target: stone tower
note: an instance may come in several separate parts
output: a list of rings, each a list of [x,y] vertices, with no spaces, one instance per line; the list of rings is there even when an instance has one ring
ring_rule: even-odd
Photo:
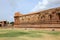
[[[16,12],[14,16],[14,20],[15,20],[14,24],[17,25],[21,24],[20,23],[20,16],[21,16],[23,15],[19,13],[21,12]]]

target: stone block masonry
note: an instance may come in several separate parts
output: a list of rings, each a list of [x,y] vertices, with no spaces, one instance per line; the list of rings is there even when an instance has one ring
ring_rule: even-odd
[[[14,20],[14,26],[18,28],[60,28],[60,7],[56,7],[58,8],[54,8],[42,11],[36,12],[34,12],[27,14],[24,15],[18,12],[15,13]]]

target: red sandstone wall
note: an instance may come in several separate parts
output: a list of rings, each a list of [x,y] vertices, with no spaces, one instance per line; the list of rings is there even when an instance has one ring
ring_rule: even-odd
[[[42,24],[38,25],[14,25],[14,27],[19,28],[60,28],[60,24]]]
[[[25,27],[29,28],[27,27],[32,28],[49,28],[53,27],[56,28],[60,28],[60,8],[55,8],[51,9],[39,12],[30,14],[26,15],[28,14],[24,15],[20,15],[18,14],[20,13],[16,13],[19,15],[16,16],[14,16],[15,21],[15,25],[13,26],[20,28],[27,28]],[[29,23],[30,23],[30,24],[29,25]],[[37,23],[39,24],[36,24]],[[31,26],[31,24],[32,24],[32,25]],[[34,24],[35,24],[35,25],[34,26]]]

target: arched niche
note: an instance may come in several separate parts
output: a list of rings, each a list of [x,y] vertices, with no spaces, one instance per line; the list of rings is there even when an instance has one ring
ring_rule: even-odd
[[[57,14],[59,18],[60,21],[60,12],[58,13]]]

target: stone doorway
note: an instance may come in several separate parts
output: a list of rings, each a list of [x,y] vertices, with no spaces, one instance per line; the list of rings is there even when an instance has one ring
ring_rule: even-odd
[[[57,14],[59,18],[60,21],[60,13],[57,13]]]
[[[0,27],[2,27],[2,24],[0,24]]]

